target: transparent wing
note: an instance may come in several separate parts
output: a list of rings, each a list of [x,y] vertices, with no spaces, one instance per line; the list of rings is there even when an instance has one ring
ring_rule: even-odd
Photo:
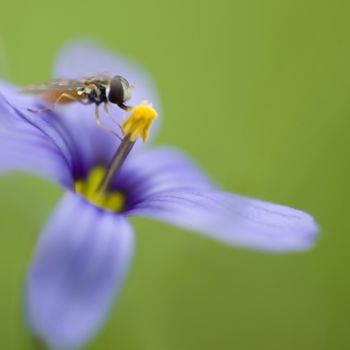
[[[86,84],[89,83],[101,83],[107,85],[111,79],[111,77],[107,75],[101,74],[97,75],[89,76],[83,78],[82,81],[82,82]]]
[[[42,84],[32,85],[25,87],[21,90],[22,93],[31,94],[40,94],[48,92],[61,91],[76,91],[84,88],[86,83],[84,81],[60,79],[56,79],[58,80],[52,80]]]

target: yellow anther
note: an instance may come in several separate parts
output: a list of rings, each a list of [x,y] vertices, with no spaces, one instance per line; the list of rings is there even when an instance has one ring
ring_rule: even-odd
[[[76,192],[85,197],[88,201],[97,206],[106,210],[114,212],[119,212],[123,210],[125,202],[124,197],[121,193],[117,192],[105,193],[101,193],[98,189],[101,182],[105,175],[106,171],[103,167],[95,167],[90,173],[86,180],[79,180],[75,182],[75,188]]]
[[[132,113],[122,125],[123,130],[125,135],[129,135],[131,141],[135,142],[138,137],[141,137],[144,143],[146,142],[149,136],[151,126],[153,122],[157,117],[157,113],[155,109],[147,101],[143,101],[140,105],[132,108]]]
[[[85,182],[83,180],[79,180],[75,182],[75,191],[80,194],[83,195],[85,191]]]

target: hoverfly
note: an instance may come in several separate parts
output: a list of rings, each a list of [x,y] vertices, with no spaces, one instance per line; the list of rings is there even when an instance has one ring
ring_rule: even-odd
[[[43,84],[33,85],[26,87],[22,90],[23,93],[37,95],[43,100],[55,106],[61,104],[76,102],[86,105],[95,104],[95,115],[97,124],[106,129],[101,123],[99,112],[100,105],[104,104],[105,111],[109,116],[108,104],[116,105],[123,110],[128,111],[132,108],[125,104],[132,96],[132,90],[134,86],[130,84],[126,79],[121,76],[110,77],[102,75],[85,78],[81,80],[66,79],[58,79],[49,81]],[[40,110],[29,110],[33,112],[43,112],[51,111],[52,107]]]

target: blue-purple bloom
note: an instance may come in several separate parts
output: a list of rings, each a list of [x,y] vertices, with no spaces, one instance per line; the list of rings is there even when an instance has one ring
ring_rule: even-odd
[[[35,173],[64,187],[65,194],[58,204],[40,238],[28,273],[26,293],[26,310],[28,322],[33,334],[55,349],[81,347],[95,334],[105,319],[120,290],[134,252],[134,233],[128,218],[133,215],[148,217],[163,221],[200,233],[224,243],[272,252],[302,251],[312,246],[318,231],[318,226],[309,214],[283,206],[224,192],[217,188],[189,158],[176,149],[161,147],[136,147],[115,178],[111,191],[121,194],[124,199],[119,213],[103,209],[92,204],[76,191],[76,184],[80,181],[86,181],[97,167],[107,167],[120,142],[117,138],[96,126],[93,108],[74,104],[40,115],[29,112],[28,108],[40,108],[40,99],[19,94],[16,87],[1,82],[0,93],[0,172],[21,171]],[[152,101],[158,108],[155,90],[148,76],[138,68],[92,44],[81,42],[69,45],[61,52],[55,67],[55,75],[60,78],[75,78],[98,73],[120,74],[136,84],[135,94],[131,104],[139,103],[143,98]]]

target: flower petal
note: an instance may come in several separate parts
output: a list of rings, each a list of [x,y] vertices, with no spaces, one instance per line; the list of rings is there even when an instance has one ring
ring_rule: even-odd
[[[104,74],[110,76],[120,75],[126,78],[130,83],[135,85],[132,99],[126,104],[131,105],[136,105],[140,104],[142,100],[147,100],[152,103],[161,116],[159,97],[153,81],[143,68],[131,60],[107,51],[103,46],[92,40],[87,39],[73,40],[65,46],[63,48],[58,56],[54,69],[54,76],[61,78],[80,79],[84,77]],[[95,121],[95,112],[93,106],[84,106],[77,104],[72,104],[64,107],[67,114],[71,118],[67,118],[67,122],[71,121],[79,126],[78,130],[85,129],[79,136],[87,138],[98,156],[110,159],[112,154],[105,155],[106,152],[115,152],[116,137],[107,137],[102,144],[106,145],[101,152],[99,140],[109,133],[97,127]],[[125,112],[118,108],[110,107],[110,113],[121,123],[125,116]],[[110,122],[110,118],[105,113],[102,107],[100,110],[101,119],[105,125],[119,131],[117,127]],[[155,135],[157,130],[160,118],[157,119],[152,126],[151,137]],[[96,131],[96,135],[91,134]],[[109,143],[113,147],[108,146]],[[88,133],[85,132],[89,129]]]
[[[114,188],[118,191],[125,193],[128,200],[127,207],[133,208],[134,204],[145,199],[155,193],[172,190],[214,189],[214,186],[205,174],[191,159],[175,148],[165,147],[158,147],[151,150],[145,150],[136,154],[128,159],[115,179]]]
[[[13,104],[17,94],[11,89],[2,84],[0,87],[2,92],[6,93],[6,97],[0,92],[0,172],[9,171],[23,171],[35,173],[51,180],[53,179],[60,184],[71,189],[73,185],[73,180],[71,172],[71,159],[70,154],[65,142],[58,134],[55,129],[47,124],[42,119],[37,121],[30,119],[31,117],[21,112],[25,106],[29,107],[33,107],[33,99],[27,99],[23,100],[19,97],[17,103],[14,105],[10,103],[9,98]],[[25,113],[29,114],[29,112],[25,110]]]
[[[35,334],[54,348],[74,348],[79,347],[91,338],[104,320],[124,279],[130,260],[133,254],[134,238],[132,229],[126,218],[120,215],[104,211],[93,206],[77,195],[70,193],[65,196],[54,213],[39,242],[33,262],[29,272],[27,286],[27,308],[29,325]]]
[[[171,223],[187,229],[199,232],[228,244],[238,245],[259,250],[279,252],[305,250],[313,244],[319,229],[313,218],[308,214],[301,211],[280,205],[227,193],[211,191],[178,191],[174,190],[155,194],[140,202],[131,210],[130,214],[150,217]]]

